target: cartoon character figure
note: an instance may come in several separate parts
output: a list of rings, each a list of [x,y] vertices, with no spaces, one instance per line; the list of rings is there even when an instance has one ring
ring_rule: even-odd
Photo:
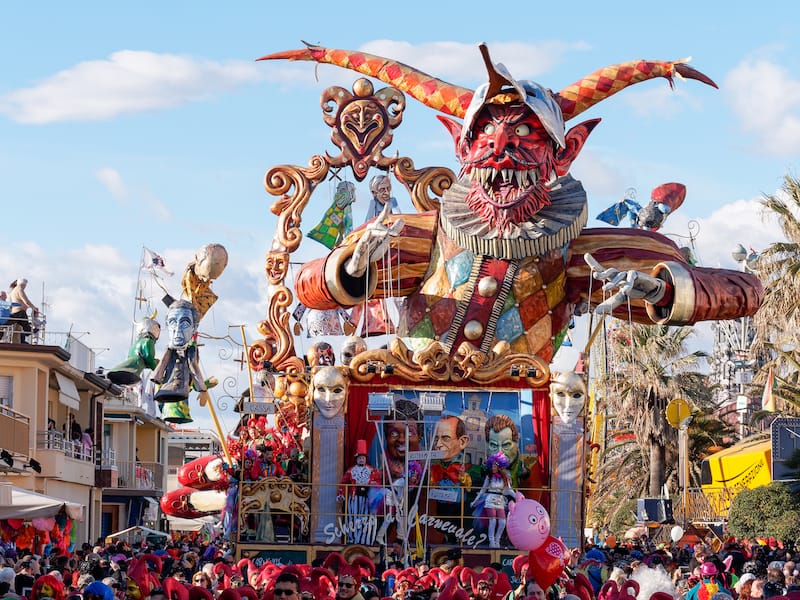
[[[373,486],[381,486],[381,475],[379,471],[367,463],[367,449],[366,440],[357,440],[356,449],[355,464],[344,473],[337,495],[337,501],[346,503],[347,543],[374,545],[377,529],[377,519],[369,504],[368,493]]]
[[[507,470],[510,461],[505,454],[499,452],[488,457],[486,462],[489,471],[476,498],[471,504],[472,508],[483,506],[483,514],[488,520],[488,526],[489,544],[491,548],[500,548],[500,540],[506,525],[506,496],[515,497],[515,493],[511,485],[511,477]]]
[[[507,532],[510,542],[519,550],[529,551],[539,548],[546,540],[550,533],[550,520],[547,511],[538,501],[526,499],[524,495],[518,492],[513,500],[509,501],[507,523]]]
[[[309,232],[308,237],[317,241],[331,249],[337,245],[352,229],[352,205],[356,199],[355,185],[348,181],[341,181],[337,185],[333,203],[326,211],[321,222]]]
[[[120,385],[130,385],[140,381],[142,371],[146,368],[155,369],[158,361],[155,357],[155,343],[159,338],[161,330],[160,324],[156,320],[158,310],[154,310],[151,316],[144,318],[137,326],[137,338],[129,350],[127,359],[109,370],[106,374],[110,382]]]
[[[194,338],[199,324],[200,314],[196,307],[187,300],[177,300],[169,306],[166,321],[170,337],[169,345],[152,377],[153,381],[161,384],[154,397],[157,402],[173,402],[184,401],[188,398],[190,385],[197,391],[207,391],[200,369],[198,353]]]
[[[429,480],[430,487],[429,498],[435,495],[436,503],[436,514],[440,517],[451,517],[456,523],[462,512],[461,504],[464,490],[471,487],[472,481],[463,461],[463,453],[470,441],[464,421],[455,415],[447,415],[440,418],[436,425],[433,443],[433,449],[442,453],[442,457],[431,462]],[[446,540],[455,542],[455,538],[451,534],[445,533]]]

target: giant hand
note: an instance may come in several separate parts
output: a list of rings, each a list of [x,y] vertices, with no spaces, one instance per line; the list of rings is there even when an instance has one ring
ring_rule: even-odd
[[[398,219],[390,226],[385,225],[391,210],[391,205],[387,202],[382,211],[366,228],[356,246],[352,255],[345,265],[346,272],[353,277],[362,277],[366,271],[368,264],[376,261],[386,253],[392,237],[397,237],[404,226],[404,220]]]
[[[620,288],[607,299],[595,307],[595,313],[600,314],[609,314],[617,307],[628,300],[637,299],[643,299],[646,303],[654,304],[663,299],[667,289],[666,282],[636,270],[621,271],[614,268],[604,268],[591,254],[586,253],[583,258],[592,270],[594,279],[607,282],[602,287],[603,291],[610,291],[618,287]]]

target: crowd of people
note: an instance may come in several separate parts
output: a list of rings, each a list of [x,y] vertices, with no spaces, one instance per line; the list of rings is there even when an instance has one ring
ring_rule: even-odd
[[[433,566],[422,557],[410,563],[400,546],[389,547],[377,563],[362,555],[346,560],[348,550],[328,553],[309,564],[280,565],[257,558],[238,558],[226,542],[182,538],[161,546],[131,545],[125,541],[94,546],[86,545],[72,553],[55,552],[43,557],[3,544],[0,553],[0,600],[40,600],[47,597],[56,600],[274,600],[317,600],[617,600],[765,600],[778,597],[800,598],[799,550],[769,539],[759,544],[731,539],[715,553],[708,544],[655,545],[642,541],[612,548],[589,544],[571,551],[557,574],[537,563],[528,564],[528,555],[522,552],[512,561],[512,574],[496,563],[475,567],[465,566],[460,549],[451,547]]]

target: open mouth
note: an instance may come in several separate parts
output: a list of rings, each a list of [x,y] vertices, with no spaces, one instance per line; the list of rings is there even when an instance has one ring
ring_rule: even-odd
[[[553,171],[548,181],[541,183],[538,168],[520,169],[485,167],[474,167],[465,173],[467,177],[473,184],[473,189],[481,190],[484,201],[497,208],[511,208],[520,204],[527,200],[538,186],[549,188],[558,178]]]

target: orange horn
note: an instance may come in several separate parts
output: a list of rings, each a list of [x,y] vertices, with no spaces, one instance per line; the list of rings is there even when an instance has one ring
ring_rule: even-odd
[[[354,71],[380,80],[410,95],[427,106],[443,113],[462,118],[473,96],[472,90],[445,82],[400,62],[363,52],[327,48],[303,42],[308,48],[278,52],[263,56],[255,60],[267,60],[314,61],[319,63],[330,64]]]
[[[674,62],[662,61],[635,60],[604,67],[568,86],[555,95],[561,107],[565,122],[625,88],[637,83],[658,77],[665,77],[673,88],[674,84],[673,79],[676,75],[681,78],[695,79],[715,88],[719,87],[711,79],[699,71],[685,64],[689,59],[684,59]]]

